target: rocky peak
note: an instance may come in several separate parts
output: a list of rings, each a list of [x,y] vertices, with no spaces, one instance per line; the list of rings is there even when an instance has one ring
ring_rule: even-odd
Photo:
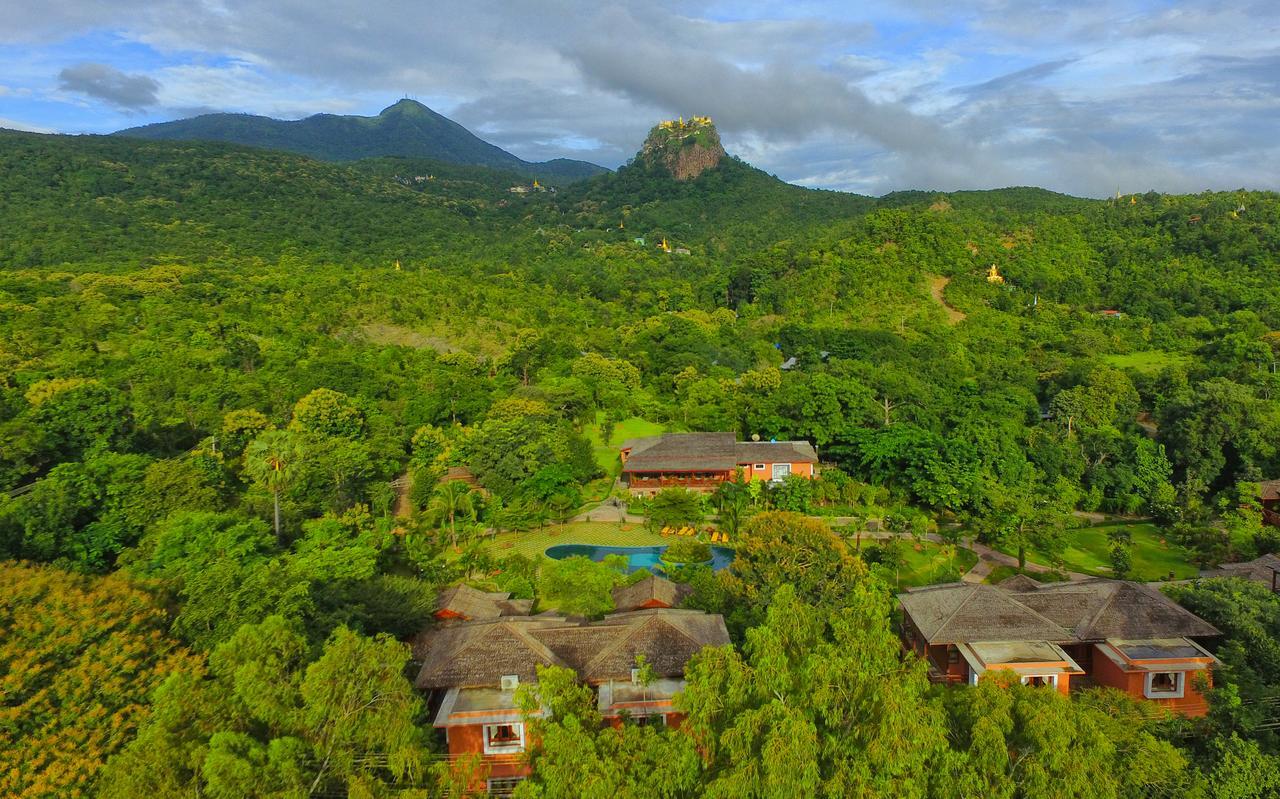
[[[710,117],[694,117],[689,120],[680,119],[664,121],[650,131],[640,152],[640,158],[650,165],[662,164],[678,181],[689,180],[716,166],[725,155],[718,133]]]

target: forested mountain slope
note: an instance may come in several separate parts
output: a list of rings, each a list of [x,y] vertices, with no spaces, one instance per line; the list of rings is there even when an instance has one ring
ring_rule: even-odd
[[[217,141],[298,153],[323,160],[348,161],[381,156],[428,158],[445,162],[503,169],[556,182],[571,181],[608,171],[594,164],[562,158],[540,163],[527,162],[483,140],[460,125],[413,100],[402,99],[373,117],[318,114],[299,120],[281,120],[244,114],[218,113],[125,129],[113,135],[156,140]]]

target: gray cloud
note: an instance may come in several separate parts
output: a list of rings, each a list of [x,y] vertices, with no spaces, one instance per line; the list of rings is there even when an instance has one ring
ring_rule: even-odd
[[[869,0],[857,5],[816,1],[786,7],[742,0],[731,7],[705,0],[548,0],[535,4],[480,0],[397,3],[393,9],[354,0],[217,0],[119,0],[109,14],[91,0],[50,0],[0,19],[0,41],[47,41],[85,31],[111,30],[172,60],[150,78],[100,64],[82,64],[62,72],[63,88],[109,101],[118,108],[219,109],[297,116],[311,111],[370,112],[409,92],[501,146],[531,160],[570,155],[614,166],[635,152],[648,128],[661,117],[708,112],[717,120],[727,147],[788,181],[875,193],[901,188],[963,189],[1026,183],[1091,195],[1151,188],[1177,190],[1278,185],[1280,150],[1273,133],[1280,121],[1280,7],[1272,0],[1241,0],[1234,5],[1188,0],[1154,9],[1144,0]]]
[[[100,99],[124,109],[136,110],[155,105],[160,84],[149,76],[138,74],[127,74],[109,65],[99,63],[85,62],[61,70],[58,77],[62,89]]]

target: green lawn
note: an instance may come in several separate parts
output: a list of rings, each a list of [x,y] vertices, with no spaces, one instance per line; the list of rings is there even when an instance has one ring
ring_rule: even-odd
[[[611,546],[654,546],[668,543],[668,539],[650,531],[641,524],[627,524],[621,530],[615,522],[575,522],[564,525],[550,525],[543,529],[524,532],[508,532],[497,535],[488,545],[490,552],[498,557],[516,553],[531,557],[543,554],[548,547],[560,544],[593,544]]]
[[[1017,567],[999,564],[994,566],[984,581],[989,584],[997,584],[1008,578],[1020,573]],[[1027,576],[1040,582],[1055,582],[1065,580],[1056,572],[1045,573],[1027,572]]]
[[[899,588],[904,588],[958,580],[961,576],[976,564],[978,559],[976,554],[970,550],[958,547],[953,549],[937,543],[925,541],[918,543],[906,539],[903,548],[905,563],[898,573]]]
[[[1198,573],[1198,568],[1187,560],[1185,550],[1173,543],[1165,540],[1164,534],[1154,524],[1109,522],[1103,524],[1066,531],[1067,546],[1062,555],[1066,570],[1099,576],[1111,576],[1108,533],[1118,527],[1128,528],[1132,537],[1132,569],[1130,580],[1153,581],[1166,578],[1172,572],[1177,579],[1193,577]],[[1033,550],[1028,553],[1029,560],[1046,565],[1051,561],[1042,554]],[[1015,556],[1016,552],[1005,550]]]
[[[608,474],[615,475],[620,471],[619,448],[626,439],[658,435],[668,431],[666,426],[637,417],[631,417],[616,424],[608,441],[602,441],[599,423],[589,424],[584,429],[584,434],[591,443],[598,464]]]
[[[1103,360],[1109,364],[1121,369],[1130,369],[1145,374],[1155,374],[1167,367],[1178,365],[1189,365],[1193,359],[1190,355],[1159,350],[1149,350],[1123,354],[1116,354],[1104,356]]]

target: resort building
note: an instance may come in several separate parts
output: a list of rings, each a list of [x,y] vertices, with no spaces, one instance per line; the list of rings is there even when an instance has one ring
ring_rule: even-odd
[[[1236,563],[1221,564],[1218,568],[1200,572],[1200,578],[1218,578],[1235,577],[1260,583],[1273,592],[1280,593],[1280,555],[1269,553],[1251,561]]]
[[[938,682],[976,684],[987,671],[1010,670],[1025,684],[1051,687],[1063,693],[1092,686],[1110,686],[1190,716],[1204,715],[1209,708],[1201,692],[1210,685],[1211,668],[1219,661],[1195,640],[1220,635],[1218,630],[1151,587],[1135,582],[1099,579],[1076,582],[1041,584],[1021,575],[997,585],[953,583],[910,590],[898,596],[904,612],[903,635],[905,646],[928,661],[931,678]]]
[[[1258,499],[1262,508],[1263,523],[1280,527],[1280,479],[1260,482]]]
[[[471,606],[469,617],[458,614],[459,596],[479,607],[487,602],[499,610],[512,600],[467,588],[442,594],[452,609],[451,621],[419,634],[413,650],[421,665],[415,685],[428,694],[434,727],[444,730],[450,757],[479,754],[487,770],[484,784],[475,787],[495,794],[507,793],[529,773],[525,754],[530,744],[523,717],[514,700],[519,685],[537,683],[536,667],[559,666],[574,670],[582,682],[594,687],[601,715],[612,725],[624,723],[678,725],[682,717],[674,708],[673,697],[684,688],[685,665],[703,647],[730,643],[723,617],[670,606],[684,597],[682,589],[657,576],[613,592],[617,611],[595,622],[548,613],[533,616],[497,614]],[[641,658],[651,672],[652,680],[642,679]]]
[[[712,491],[723,482],[735,479],[740,470],[744,480],[778,482],[790,475],[813,478],[819,458],[808,441],[737,441],[734,433],[673,433],[625,441],[620,451],[623,481],[634,494],[651,494],[668,487],[682,487],[693,490]]]

